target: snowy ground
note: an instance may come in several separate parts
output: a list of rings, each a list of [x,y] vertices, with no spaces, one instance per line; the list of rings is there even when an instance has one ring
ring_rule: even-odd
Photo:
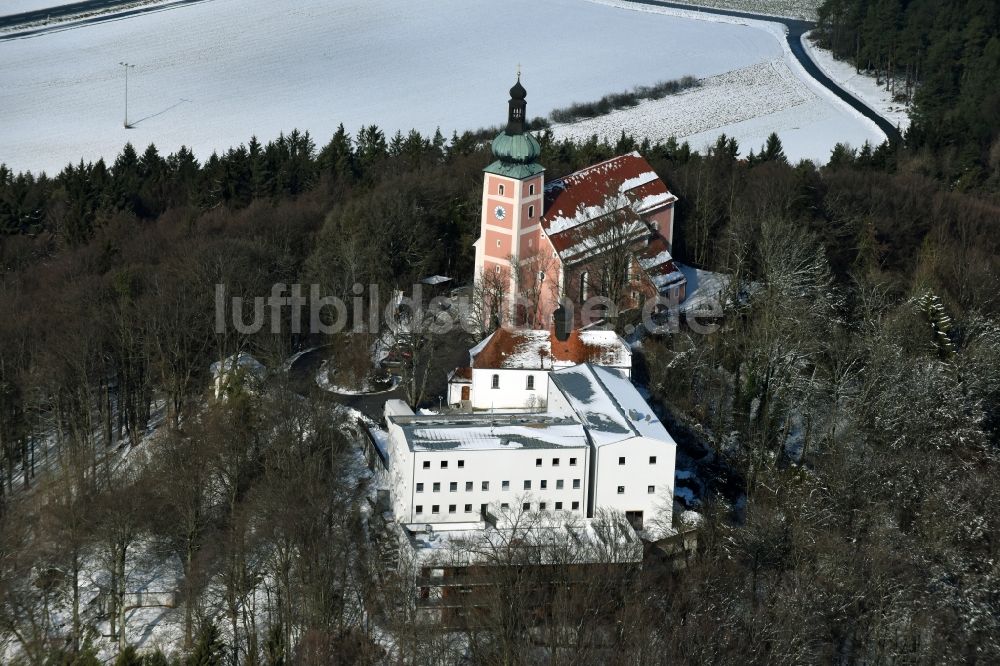
[[[812,20],[817,19],[817,9],[823,0],[673,0],[674,2],[696,6],[733,10],[743,12]]]
[[[897,103],[893,99],[892,92],[877,83],[874,77],[863,73],[859,74],[853,65],[847,62],[835,59],[831,51],[820,48],[811,40],[811,32],[803,35],[802,42],[809,56],[826,75],[891,123],[897,125],[903,133],[910,126],[909,110],[906,104]]]
[[[605,117],[557,127],[556,135],[583,138],[593,135],[614,140],[624,130],[656,140],[674,136],[690,143],[693,148],[703,150],[724,133],[738,140],[742,155],[758,150],[771,132],[778,132],[789,160],[810,159],[825,164],[834,145],[840,141],[860,147],[866,140],[879,145],[886,137],[875,124],[862,116],[807,74],[788,49],[784,25],[701,14],[704,23],[734,24],[766,34],[773,40],[775,55],[703,80],[701,87],[659,100],[646,102]],[[620,0],[592,0],[642,14],[663,14],[681,19],[699,15],[692,11],[638,5]]]
[[[309,130],[322,145],[341,122],[352,132],[372,122],[391,132],[414,127],[423,132],[463,130],[501,123],[506,115],[506,91],[520,62],[529,94],[529,115],[542,115],[573,102],[595,100],[608,93],[681,76],[713,77],[784,58],[784,43],[770,29],[715,20],[698,20],[696,11],[632,11],[583,0],[509,0],[504,15],[531,15],[514,30],[502,28],[503,39],[487,37],[499,20],[493,4],[452,0],[418,4],[394,0],[300,0],[293,4],[253,0],[213,0],[166,9],[140,16],[0,43],[0,160],[13,168],[54,171],[79,160],[113,159],[127,140],[141,148],[154,141],[163,153],[188,144],[200,158],[246,141],[253,133],[265,141],[293,128]],[[878,131],[838,102],[819,95],[804,125],[797,120],[806,104],[775,111],[774,124],[765,115],[703,130],[713,136],[725,130],[746,145],[757,144],[773,128],[780,131],[790,157],[826,157],[837,140],[860,144]],[[136,128],[123,129],[124,85],[121,60],[137,64],[130,77],[129,118]],[[646,130],[650,123],[628,121],[626,131]],[[780,73],[774,73],[775,85],[788,86]]]
[[[66,4],[70,4],[70,2],[62,2],[58,0],[0,0],[0,16],[5,16],[59,6]]]

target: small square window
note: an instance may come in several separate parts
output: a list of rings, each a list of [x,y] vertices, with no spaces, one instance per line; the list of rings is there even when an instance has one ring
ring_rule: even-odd
[[[472,504],[465,504],[465,505],[464,509],[465,513],[471,513],[472,511]]]
[[[423,492],[424,488],[424,484],[422,483],[417,483],[416,486],[416,492],[421,493],[419,492]]]
[[[454,505],[449,505],[449,513],[452,514],[456,513],[457,509],[457,506],[453,504]]]
[[[649,485],[647,488],[648,495],[649,494],[655,494],[655,486],[653,485]]]
[[[438,505],[432,505],[432,513],[437,515],[440,511],[440,506]]]
[[[449,491],[452,492],[457,492],[458,488],[458,486],[457,482],[450,482],[449,487]]]
[[[649,464],[656,464],[657,460],[656,456],[650,456],[649,459]]]
[[[489,489],[489,482],[487,481],[483,481],[481,485],[481,489],[484,491],[488,491]]]
[[[574,479],[573,482],[573,489],[579,489],[580,487],[580,479]]]
[[[545,502],[541,502],[539,505],[539,510],[541,511],[545,511],[547,506]]]
[[[501,510],[505,510],[503,511],[509,510],[509,504],[507,503],[502,503],[501,506]]]
[[[579,510],[579,501],[573,501],[571,506],[572,510]]]
[[[504,480],[506,481],[502,481],[502,490],[507,491],[511,490],[510,489],[510,484],[509,480]]]
[[[619,457],[618,460],[618,464],[621,465],[625,465],[625,461],[626,461],[625,457]]]
[[[522,507],[523,511],[530,511],[531,506],[529,502],[522,503]]]
[[[430,467],[430,461],[423,461],[423,469],[429,469]]]
[[[448,467],[448,461],[444,460],[440,463],[441,470],[442,469],[447,469]]]
[[[561,502],[555,502],[555,510],[562,510],[563,507],[563,503]]]
[[[465,490],[468,491],[472,491],[473,489],[473,482],[469,481],[465,483]]]
[[[559,466],[560,462],[560,459],[558,458],[553,458],[552,463],[553,466]]]
[[[540,488],[544,490],[545,489],[547,489],[547,480],[541,480],[540,483]]]
[[[440,482],[434,482],[432,488],[433,492],[440,492]]]
[[[415,513],[418,514],[422,514],[423,512],[423,506],[421,505],[416,505],[415,509]]]
[[[556,481],[556,489],[563,489],[564,485],[564,480],[560,479]]]
[[[532,489],[531,488],[531,481],[529,480],[525,480],[523,484],[523,489],[528,490]]]
[[[576,466],[577,464],[577,458],[571,457],[569,460],[569,465],[572,466]]]
[[[625,493],[625,487],[623,486],[618,486],[617,489],[617,494],[619,494],[620,495]]]
[[[457,464],[458,468],[464,468],[464,465],[465,461],[460,459],[460,460],[457,461]]]
[[[541,467],[542,465],[542,460],[543,459],[539,458],[537,459],[536,460],[536,467]]]

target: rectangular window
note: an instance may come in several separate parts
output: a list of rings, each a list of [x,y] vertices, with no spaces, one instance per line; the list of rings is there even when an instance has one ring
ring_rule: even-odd
[[[483,481],[481,485],[481,489],[484,491],[488,491],[489,489],[489,482],[487,481]]]
[[[579,489],[580,487],[580,479],[574,479],[573,482],[573,489]]]
[[[488,508],[488,504],[481,504],[480,507],[480,513],[483,517],[487,514]]]
[[[530,511],[531,506],[529,502],[522,503],[522,507],[523,511]]]
[[[471,513],[472,511],[472,504],[466,504],[464,508],[465,513]]]
[[[572,510],[579,510],[579,505],[580,505],[579,501],[573,501],[571,506]]]
[[[440,463],[441,470],[442,469],[447,469],[448,467],[448,461],[444,460]]]
[[[510,489],[510,482],[507,480],[503,481],[502,482],[502,490],[507,491],[511,490]]]
[[[555,502],[555,510],[562,510],[563,507],[563,503],[561,502]]]
[[[540,483],[540,488],[544,490],[545,489],[547,489],[547,480],[541,480]]]
[[[649,464],[656,464],[657,460],[656,456],[650,456],[649,459]]]
[[[528,217],[529,219],[534,217],[534,207],[533,205],[528,207]]]
[[[494,374],[492,375],[491,384],[491,388],[494,389],[499,389],[499,376],[498,374]]]
[[[534,184],[530,184],[529,187],[529,196],[531,196],[535,194],[535,186]]]
[[[430,467],[430,461],[423,461],[423,469],[429,469]]]
[[[529,480],[525,480],[523,484],[523,489],[528,490],[532,489],[531,488],[531,481]]]
[[[449,514],[453,514],[456,513],[457,509],[457,505],[452,504],[454,505],[449,505]]]
[[[552,463],[552,464],[554,467],[559,466],[560,462],[560,459],[558,458],[553,458]]]
[[[534,390],[534,376],[532,375],[528,375],[526,381],[526,389],[529,390]]]
[[[546,504],[545,502],[541,502],[539,505],[539,510],[541,511],[545,511],[546,509]]]
[[[457,482],[450,482],[449,487],[450,492],[457,492],[458,486]]]
[[[618,460],[618,464],[621,465],[625,465],[625,461],[626,461],[625,457],[619,457]]]
[[[472,491],[473,489],[473,482],[469,481],[465,483],[465,490],[468,491]]]
[[[576,466],[577,464],[577,458],[573,457],[572,456],[569,460],[569,465],[572,466]]]
[[[564,487],[564,481],[561,479],[556,481],[556,489],[563,489]]]
[[[509,504],[507,503],[502,503],[501,506],[501,510],[505,511],[509,509]]]
[[[498,192],[499,196],[503,196],[505,192],[505,187],[503,184],[499,184],[498,187]]]
[[[617,489],[617,494],[619,494],[620,495],[625,493],[625,487],[623,486],[618,486]]]
[[[438,505],[432,505],[432,513],[437,515],[440,511],[440,506]]]
[[[458,468],[464,468],[464,460],[458,460],[457,463]]]
[[[440,482],[434,482],[432,488],[433,492],[440,492]]]
[[[655,486],[651,485],[650,484],[647,488],[648,495],[649,494],[655,494]]]
[[[424,484],[422,483],[417,483],[416,486],[416,492],[420,493],[423,492],[424,488]]]
[[[542,465],[542,458],[537,458],[536,461],[536,467],[541,467]]]
[[[423,506],[421,505],[416,505],[415,509],[415,513],[418,514],[422,514],[423,510]]]

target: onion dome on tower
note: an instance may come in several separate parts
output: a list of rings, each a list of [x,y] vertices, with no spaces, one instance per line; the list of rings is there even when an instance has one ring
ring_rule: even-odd
[[[510,90],[508,121],[506,128],[492,141],[492,153],[496,160],[486,168],[487,172],[519,179],[535,175],[545,170],[537,162],[540,152],[540,146],[537,140],[526,130],[526,91],[519,79]]]

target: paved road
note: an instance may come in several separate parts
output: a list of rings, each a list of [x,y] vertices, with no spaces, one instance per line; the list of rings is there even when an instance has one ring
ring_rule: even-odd
[[[136,0],[87,0],[42,10],[38,10],[5,16],[0,16],[0,30],[10,29],[22,25],[28,25],[60,19],[68,19],[72,17],[102,11],[106,12],[75,21],[62,21],[48,25],[40,25],[0,35],[0,42],[36,36],[48,33],[135,16],[155,11],[161,11],[168,7],[204,2],[209,0],[176,0],[168,5],[158,4],[137,7],[117,12],[109,11],[117,7],[128,4]]]
[[[895,126],[824,74],[808,55],[802,43],[803,34],[814,28],[816,23],[810,21],[721,9],[709,8],[658,0],[626,0],[633,3],[694,11],[707,14],[781,23],[787,27],[787,41],[792,53],[804,68],[806,72],[838,97],[867,118],[873,121],[891,141],[903,140],[901,134]]]

